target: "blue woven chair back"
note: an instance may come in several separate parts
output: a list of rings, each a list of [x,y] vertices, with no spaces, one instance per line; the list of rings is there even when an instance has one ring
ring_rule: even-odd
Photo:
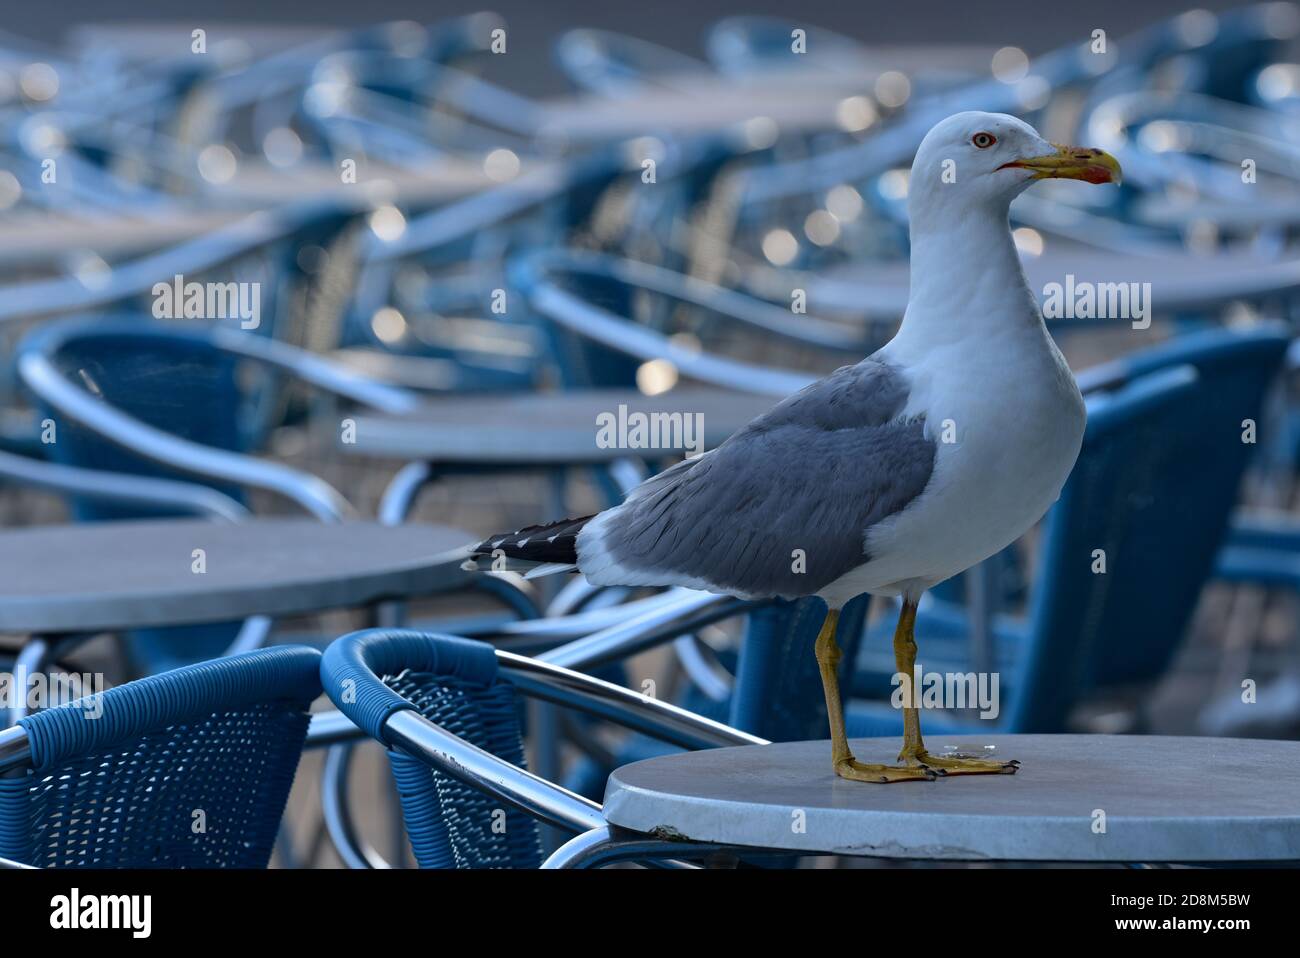
[[[1211,416],[1219,397],[1205,395],[1217,386],[1183,365],[1141,377],[1091,410],[1083,450],[1044,531],[1040,574],[1043,587],[1036,593],[1029,644],[1008,723],[1016,731],[1059,731],[1078,698],[1098,688],[1156,680],[1165,671],[1177,649],[1219,546],[1244,463],[1240,422],[1253,411],[1245,406]],[[1231,475],[1222,466],[1222,458],[1237,463]]]
[[[1144,565],[1140,576],[1125,575],[1125,566],[1114,573],[1141,587],[1130,595],[1132,607],[1113,606],[1116,620],[1100,628],[1116,629],[1093,681],[1098,686],[1133,685],[1157,680],[1169,666],[1227,531],[1243,476],[1258,443],[1243,442],[1245,421],[1260,422],[1271,385],[1278,379],[1290,340],[1285,330],[1269,323],[1247,331],[1207,330],[1181,336],[1160,347],[1129,356],[1125,364],[1134,378],[1189,364],[1197,372],[1196,381],[1158,431],[1148,430],[1153,446],[1139,458],[1094,460],[1118,484],[1127,480],[1140,482],[1142,491],[1131,491],[1130,498],[1153,499],[1134,515],[1135,527],[1127,531],[1136,551],[1133,560]],[[1093,528],[1116,528],[1122,516],[1087,515],[1087,510],[1078,519],[1097,523]],[[1142,476],[1143,461],[1161,476]],[[1075,500],[1101,507],[1101,499]]]
[[[444,730],[519,767],[525,767],[518,697],[512,684],[499,673],[495,650],[487,643],[408,630],[371,629],[344,636],[330,645],[320,665],[327,692],[344,713],[372,736],[384,742],[384,723],[394,711],[413,709]],[[399,793],[406,828],[416,860],[422,868],[537,868],[542,861],[538,826],[532,818],[396,749],[388,751]]]
[[[536,821],[517,811],[503,808],[503,803],[400,752],[390,751],[389,756],[414,854],[421,868],[537,868],[541,862],[541,849]],[[408,670],[384,680],[389,687],[415,705],[422,715],[453,734],[520,767],[525,767],[518,700],[512,685],[500,679],[487,684],[456,676]]]
[[[21,719],[31,744],[31,766],[0,780],[0,856],[43,867],[138,868],[220,867],[259,868],[267,865],[304,743],[310,703],[320,694],[319,652],[311,648],[285,646],[211,661],[150,677]]]
[[[240,389],[240,364],[210,343],[200,330],[152,323],[142,318],[113,319],[50,325],[27,339],[22,346],[45,354],[65,378],[140,421],[182,438],[227,451],[247,452],[254,444],[253,410],[256,390]],[[129,634],[128,651],[134,667],[145,674],[162,671],[221,655],[238,633],[238,621],[175,628],[142,630]],[[181,478],[192,483],[205,480],[172,470],[125,450],[87,428],[45,409],[41,413],[57,420],[57,442],[45,447],[54,461],[76,466],[151,477]],[[71,496],[69,509],[79,522],[167,517],[179,514],[169,508],[123,505]],[[207,483],[237,501],[245,502],[244,490],[227,484]]]
[[[243,427],[248,399],[236,384],[237,363],[201,338],[140,319],[99,321],[60,329],[52,336],[41,330],[23,345],[43,352],[65,378],[142,422],[179,437],[223,450],[245,452],[251,447],[250,437]],[[41,412],[58,421],[57,441],[47,447],[52,459],[70,465],[137,475],[193,479],[129,452],[75,422],[65,421],[47,408]],[[170,515],[165,510],[73,499],[73,513],[80,521]],[[244,494],[238,487],[222,486],[219,490],[241,502]]]

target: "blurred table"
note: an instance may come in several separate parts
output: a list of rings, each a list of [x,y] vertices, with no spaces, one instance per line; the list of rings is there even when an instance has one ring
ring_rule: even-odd
[[[927,744],[939,756],[954,744],[964,752],[1023,761],[1016,775],[952,776],[936,780],[880,785],[847,781],[833,776],[829,741],[703,750],[652,758],[616,769],[607,785],[603,811],[611,824],[659,836],[790,851],[905,859],[1131,862],[1279,861],[1300,859],[1300,742],[1147,736],[1050,735],[930,736]],[[852,741],[859,762],[896,762],[898,738]]]
[[[40,526],[0,533],[0,632],[44,635],[106,631],[236,620],[256,615],[287,615],[368,604],[382,599],[416,597],[454,587],[469,575],[459,569],[460,550],[477,537],[453,528],[417,524],[386,526],[371,522],[324,523],[305,519],[251,519],[237,524],[179,519]],[[205,573],[192,572],[195,549],[204,550]]]
[[[1110,251],[1048,237],[1041,255],[1020,254],[1029,287],[1042,304],[1047,284],[1061,284],[1064,302],[1070,299],[1069,290],[1080,290],[1085,285],[1150,283],[1150,295],[1142,300],[1160,315],[1219,306],[1233,301],[1292,294],[1300,288],[1300,258],[1271,260],[1249,250],[1207,254],[1172,251],[1168,253],[1144,255],[1126,251]],[[749,288],[760,295],[788,295],[794,285],[807,289],[809,312],[863,317],[870,320],[901,319],[909,297],[909,270],[906,261],[849,263],[815,275],[763,268],[752,273],[746,281]],[[1089,321],[1126,326],[1125,318]]]
[[[356,415],[355,443],[339,443],[342,450],[362,455],[410,459],[449,464],[533,466],[545,467],[609,462],[620,458],[679,454],[684,450],[631,448],[621,442],[604,448],[598,442],[598,416],[610,414],[619,420],[621,406],[626,414],[677,413],[702,416],[704,449],[712,448],[777,403],[773,398],[702,387],[684,387],[650,397],[631,389],[574,390],[552,394],[522,393],[457,396],[433,400],[408,415]]]

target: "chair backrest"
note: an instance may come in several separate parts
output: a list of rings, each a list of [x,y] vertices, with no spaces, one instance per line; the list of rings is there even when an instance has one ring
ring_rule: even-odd
[[[1183,512],[1178,506],[1191,505],[1187,491],[1202,489],[1191,480],[1175,441],[1184,404],[1194,395],[1197,374],[1191,367],[1179,367],[1136,380],[1112,396],[1090,397],[1088,425],[1080,455],[1056,505],[1048,515],[1032,608],[1030,640],[1019,665],[1015,697],[1005,721],[1016,731],[1061,731],[1075,702],[1104,682],[1108,669],[1107,655],[1133,644],[1164,651],[1174,645],[1186,615],[1174,602],[1194,601],[1204,575],[1197,578],[1171,546],[1179,523],[1189,527],[1200,523],[1200,509]],[[1173,630],[1164,615],[1178,619]]]
[[[311,703],[320,693],[319,652],[311,648],[284,646],[210,661],[132,682],[19,720],[31,750],[28,763],[0,776],[0,857],[45,867],[266,867],[305,740]]]
[[[383,742],[383,723],[393,709],[409,703],[426,718],[452,734],[519,767],[525,767],[520,718],[520,704],[513,685],[499,674],[495,650],[489,644],[465,639],[403,631],[374,630],[339,639],[327,649],[321,668],[330,694],[352,682],[356,706],[341,705],[367,731]],[[542,860],[538,825],[531,817],[453,778],[400,751],[390,748],[388,753],[401,802],[406,828],[417,863],[423,868],[537,868]],[[376,675],[382,679],[382,687],[373,682]]]
[[[812,649],[827,612],[824,601],[816,598],[805,598],[793,601],[777,600],[764,604],[748,613],[726,724],[773,741],[793,741],[824,738],[828,722],[819,669]],[[870,597],[863,595],[849,602],[841,611],[837,633],[842,652],[840,681],[847,684],[857,654]]]
[[[1201,587],[1210,574],[1230,521],[1245,471],[1257,446],[1243,439],[1249,420],[1259,431],[1270,391],[1284,363],[1291,337],[1283,325],[1270,323],[1244,330],[1212,329],[1181,335],[1160,346],[1124,357],[1118,364],[1128,382],[1184,365],[1194,367],[1198,377],[1167,424],[1152,438],[1160,445],[1162,476],[1147,481],[1158,502],[1138,514],[1149,548],[1163,551],[1148,554],[1150,582],[1142,589],[1144,600],[1120,615],[1122,622],[1095,682],[1100,686],[1153,682],[1165,671],[1194,610]],[[1138,466],[1133,460],[1115,461],[1099,467],[1113,470],[1117,482]]]
[[[1075,703],[1091,690],[1152,682],[1163,674],[1175,654],[1220,546],[1252,446],[1242,440],[1243,419],[1258,419],[1264,395],[1286,352],[1286,336],[1270,328],[1246,334],[1218,333],[1190,337],[1129,361],[1135,378],[1113,395],[1095,397],[1080,458],[1047,522],[1031,619],[1031,635],[1008,722],[1016,731],[1059,731]]]
[[[246,428],[249,397],[239,388],[237,358],[214,347],[207,339],[182,328],[171,328],[141,320],[110,320],[41,329],[24,343],[24,348],[41,350],[63,376],[134,418],[176,436],[208,446],[234,452],[248,452],[255,439]],[[57,441],[48,446],[50,458],[63,464],[106,471],[175,479],[179,474],[123,449],[83,425],[63,419],[47,408],[40,411],[57,422]],[[176,514],[170,509],[151,510],[72,497],[73,515],[82,520],[137,518]],[[234,486],[216,488],[242,504],[244,491]]]

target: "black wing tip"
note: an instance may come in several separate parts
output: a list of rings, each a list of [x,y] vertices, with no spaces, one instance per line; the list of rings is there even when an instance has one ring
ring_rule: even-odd
[[[502,554],[507,557],[537,562],[573,564],[577,562],[576,539],[579,532],[593,516],[567,518],[551,523],[531,525],[511,533],[498,534],[485,539],[472,549],[465,568],[478,568],[475,559]]]

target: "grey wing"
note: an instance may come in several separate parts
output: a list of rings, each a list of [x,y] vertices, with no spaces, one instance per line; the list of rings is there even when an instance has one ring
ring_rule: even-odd
[[[635,571],[642,582],[657,576],[666,584],[704,582],[721,591],[747,596],[798,596],[816,593],[838,577],[867,561],[864,532],[872,525],[904,508],[923,491],[933,470],[936,444],[925,436],[923,419],[902,419],[908,393],[907,381],[895,367],[869,358],[809,386],[745,427],[712,452],[682,463],[643,484],[599,526],[601,551],[621,569]]]

